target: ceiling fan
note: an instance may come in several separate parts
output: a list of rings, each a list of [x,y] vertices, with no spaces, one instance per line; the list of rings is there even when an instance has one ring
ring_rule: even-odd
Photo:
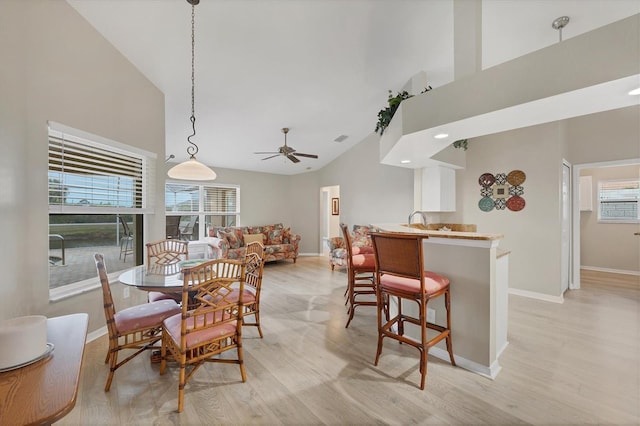
[[[254,152],[254,154],[274,154],[269,156],[262,159],[263,160],[274,158],[278,156],[284,156],[294,163],[301,162],[296,156],[302,157],[318,159],[318,156],[313,154],[306,154],[297,152],[294,148],[287,146],[287,133],[289,132],[289,128],[282,128],[282,132],[285,134],[284,141],[284,145],[278,148],[278,150],[273,152]]]

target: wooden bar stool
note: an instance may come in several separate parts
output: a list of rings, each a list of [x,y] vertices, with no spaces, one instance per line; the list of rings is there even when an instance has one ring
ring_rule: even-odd
[[[347,254],[348,280],[347,293],[348,313],[349,317],[345,326],[347,329],[353,317],[357,306],[376,306],[378,302],[373,298],[376,293],[375,288],[375,261],[373,253],[368,252],[362,253],[355,253],[347,225],[341,222],[340,226],[342,230]]]
[[[451,364],[455,366],[451,337],[450,304],[450,287],[448,278],[424,269],[423,246],[424,236],[417,234],[371,233],[376,266],[377,292],[378,343],[375,364],[377,366],[381,354],[383,338],[388,337],[415,347],[420,351],[420,366],[421,378],[420,389],[424,389],[427,367],[427,355],[430,348],[445,338]],[[446,327],[428,322],[426,316],[428,301],[444,295],[446,311]],[[405,337],[405,323],[410,323],[420,327],[420,340],[418,341]],[[402,301],[415,302],[418,306],[418,316],[412,316],[403,311]],[[389,312],[384,312],[385,302],[389,303],[393,297],[397,299],[397,312],[389,319]],[[428,338],[427,333],[428,329],[438,332],[434,337]]]

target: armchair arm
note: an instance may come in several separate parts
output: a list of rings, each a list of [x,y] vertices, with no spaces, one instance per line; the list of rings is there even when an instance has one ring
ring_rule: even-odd
[[[215,237],[205,237],[202,241],[206,242],[209,247],[211,252],[207,254],[207,258],[214,259],[220,259],[227,258],[228,252],[230,246],[226,239],[219,238]]]
[[[343,248],[345,247],[344,238],[342,237],[332,237],[327,240],[328,248],[332,251],[338,248]]]
[[[289,238],[290,244],[293,244],[296,254],[298,252],[299,242],[301,240],[301,236],[297,234],[291,233],[290,234]]]

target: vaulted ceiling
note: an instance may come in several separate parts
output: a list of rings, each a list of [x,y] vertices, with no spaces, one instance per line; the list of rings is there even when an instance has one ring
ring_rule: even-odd
[[[319,169],[374,132],[378,110],[385,106],[388,90],[399,91],[417,72],[426,71],[430,86],[437,87],[453,81],[453,0],[202,0],[195,8],[195,90],[196,142],[200,149],[197,159],[211,166],[291,175]],[[166,122],[166,153],[181,161],[186,159],[187,136],[191,133],[191,6],[184,0],[66,0],[165,94]],[[571,17],[563,32],[564,40],[640,12],[640,0],[483,0],[482,5],[482,67],[486,68],[558,42],[560,34],[550,26],[553,20],[564,15]],[[254,151],[276,151],[283,143],[282,127],[290,127],[287,143],[301,153],[318,154],[318,159],[303,158],[296,165],[283,157],[261,160],[267,155],[255,155]],[[334,140],[341,135],[348,136],[341,143]]]

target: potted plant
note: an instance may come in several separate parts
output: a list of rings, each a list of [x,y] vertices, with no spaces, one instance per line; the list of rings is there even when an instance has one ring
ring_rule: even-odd
[[[384,131],[388,126],[400,104],[404,100],[414,96],[405,91],[399,92],[393,97],[392,92],[393,91],[389,90],[388,101],[388,106],[378,112],[378,120],[375,128],[375,132],[383,135]],[[468,143],[467,139],[461,139],[452,143],[455,148],[460,148],[466,151],[468,147]],[[433,89],[432,86],[428,86],[420,93],[424,93]]]

